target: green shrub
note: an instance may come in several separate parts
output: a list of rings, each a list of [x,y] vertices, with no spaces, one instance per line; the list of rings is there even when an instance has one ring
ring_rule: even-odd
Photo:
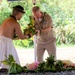
[[[37,5],[40,7],[43,12],[45,11],[49,14],[50,14],[53,20],[54,27],[55,31],[54,29],[55,32],[56,38],[56,43],[60,45],[61,44],[75,44],[75,24],[74,26],[75,22],[75,0],[65,0],[67,1],[63,0],[36,0],[37,2],[36,6]],[[0,25],[2,24],[3,20],[10,16],[12,9],[12,7],[19,4],[23,6],[26,12],[26,14],[24,14],[22,18],[19,22],[22,28],[22,31],[26,26],[27,28],[27,24],[29,23],[29,16],[32,15],[31,10],[33,6],[32,1],[26,0],[22,2],[23,1],[19,2],[20,1],[12,2],[8,2],[5,0],[1,0],[3,1],[0,5]],[[31,39],[27,39],[29,40],[25,40],[21,41],[21,40],[14,41],[14,44],[20,46],[25,47],[29,47],[33,45],[33,40]]]

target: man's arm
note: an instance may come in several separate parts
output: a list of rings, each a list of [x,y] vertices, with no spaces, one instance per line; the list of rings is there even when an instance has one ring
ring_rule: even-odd
[[[43,32],[49,32],[52,28],[50,25],[48,28],[40,30]]]
[[[1,24],[0,26],[0,35],[1,33]]]
[[[29,37],[25,35],[24,35],[21,30],[21,28],[18,22],[17,24],[16,22],[15,27],[15,33],[18,35],[19,39],[27,39]]]

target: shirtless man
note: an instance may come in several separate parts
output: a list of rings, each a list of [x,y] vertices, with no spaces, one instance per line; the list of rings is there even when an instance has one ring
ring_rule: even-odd
[[[5,56],[8,57],[10,53],[11,54],[12,54],[17,63],[20,64],[18,56],[16,51],[12,43],[12,40],[15,33],[18,35],[19,39],[25,39],[29,37],[25,35],[24,35],[21,30],[19,23],[18,24],[17,20],[20,20],[22,16],[25,12],[24,13],[24,8],[22,6],[18,5],[14,7],[13,8],[12,15],[3,22],[1,26],[0,32],[0,67],[5,68],[7,68],[7,66],[1,63],[1,60],[2,62],[5,58]]]
[[[3,22],[2,26],[1,27],[1,31],[0,29],[1,33],[0,35],[3,36],[13,39],[13,38],[14,33],[18,33],[17,34],[20,39],[25,39],[27,37],[23,34],[22,33],[19,23],[17,21],[18,19],[19,21],[24,13],[24,11],[21,11],[21,13],[19,8],[19,11],[17,11],[20,6],[15,6],[17,7],[14,7],[12,14],[12,16],[11,16]]]

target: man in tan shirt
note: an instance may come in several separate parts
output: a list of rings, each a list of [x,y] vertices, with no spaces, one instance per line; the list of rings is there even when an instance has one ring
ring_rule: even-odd
[[[43,60],[43,56],[46,49],[49,55],[53,54],[51,55],[55,56],[56,59],[56,50],[55,39],[53,31],[53,23],[51,17],[52,16],[49,16],[45,11],[44,13],[39,10],[41,9],[37,6],[35,6],[32,8],[33,18],[35,22],[34,21],[35,28],[38,33],[37,34],[37,60],[38,62],[42,62]]]
[[[8,57],[10,53],[12,56],[13,54],[14,60],[15,58],[16,63],[20,64],[20,62],[16,51],[12,43],[12,40],[15,33],[17,34],[19,39],[25,39],[29,36],[24,35],[21,30],[21,28],[18,22],[17,21],[18,19],[19,21],[24,13],[25,13],[23,7],[19,5],[18,5],[14,7],[13,8],[12,15],[3,22],[0,29],[0,63],[0,67],[4,68],[8,68],[9,67],[1,63],[1,60],[2,62],[5,58],[5,56]]]

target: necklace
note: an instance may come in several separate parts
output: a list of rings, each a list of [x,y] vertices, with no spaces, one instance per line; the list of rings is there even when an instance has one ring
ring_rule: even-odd
[[[16,20],[15,16],[11,15],[9,16],[13,18]]]

